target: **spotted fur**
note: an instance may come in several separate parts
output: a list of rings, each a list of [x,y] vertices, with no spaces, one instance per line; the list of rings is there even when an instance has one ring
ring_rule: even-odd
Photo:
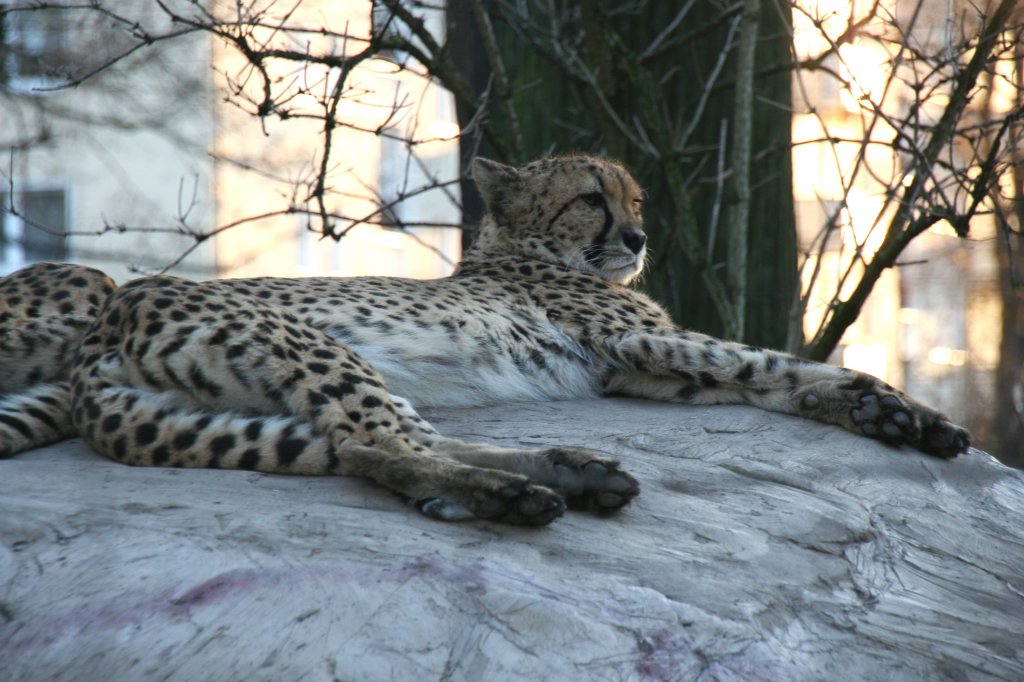
[[[193,282],[171,277],[145,277],[116,289],[102,273],[81,266],[44,264],[29,267],[0,282],[0,394],[0,456],[77,434],[109,458],[135,465],[250,469],[274,473],[364,476],[406,497],[426,514],[443,519],[478,517],[519,524],[546,525],[568,507],[612,513],[638,494],[637,482],[614,461],[582,449],[559,447],[538,451],[462,442],[439,435],[411,406],[467,406],[527,400],[556,400],[616,394],[693,404],[747,404],[830,423],[894,444],[907,444],[935,456],[952,457],[968,448],[968,434],[937,413],[871,376],[678,329],[656,303],[626,285],[641,272],[646,251],[640,208],[641,191],[630,175],[615,162],[580,156],[544,159],[516,169],[478,158],[474,176],[489,210],[476,242],[451,278],[429,281],[377,278],[252,279]]]

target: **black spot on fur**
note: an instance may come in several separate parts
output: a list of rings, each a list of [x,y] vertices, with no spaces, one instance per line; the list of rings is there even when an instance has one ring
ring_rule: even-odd
[[[869,388],[874,384],[875,380],[871,377],[864,375],[856,377],[851,381],[845,383],[840,386],[841,388],[849,390],[861,390]]]
[[[281,466],[286,467],[290,466],[302,453],[305,449],[308,442],[303,439],[295,438],[283,438],[277,444],[276,451],[278,462]]]
[[[693,399],[696,395],[700,393],[700,388],[694,384],[688,384],[677,391],[676,398],[682,401],[687,402]]]
[[[158,433],[158,429],[156,425],[151,423],[143,423],[136,428],[135,435],[135,441],[138,446],[145,446],[151,444],[156,440]]]
[[[218,459],[235,447],[236,439],[234,435],[230,434],[225,434],[212,439],[210,443],[210,451],[213,456]]]
[[[170,454],[168,450],[165,446],[159,446],[152,451],[151,458],[152,464],[156,466],[161,466],[167,463],[170,457]]]
[[[736,379],[741,382],[747,382],[753,377],[754,371],[753,363],[750,362],[746,362],[735,375]]]
[[[245,427],[244,434],[245,438],[250,441],[255,441],[259,439],[262,432],[263,422],[258,420],[253,420]]]
[[[713,388],[719,386],[719,381],[713,376],[707,372],[699,372],[699,379],[702,386],[709,388]]]
[[[197,433],[192,431],[185,431],[176,435],[172,441],[172,447],[179,451],[188,449],[193,445],[197,439]]]
[[[349,395],[356,393],[356,388],[349,383],[342,383],[337,385],[326,384],[321,387],[321,391],[326,395],[337,400],[340,400]]]
[[[102,420],[101,427],[102,431],[106,433],[111,433],[120,428],[122,421],[121,415],[116,413],[107,416]]]
[[[251,470],[255,470],[259,462],[260,458],[259,452],[256,448],[252,448],[245,451],[240,458],[238,466],[242,469]]]

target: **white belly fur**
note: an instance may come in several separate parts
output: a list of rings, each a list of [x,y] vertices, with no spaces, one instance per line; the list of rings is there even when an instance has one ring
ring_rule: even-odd
[[[417,406],[444,406],[463,407],[521,401],[538,401],[594,398],[600,395],[600,372],[594,365],[593,357],[555,326],[544,320],[544,340],[567,350],[568,354],[544,353],[545,367],[540,370],[518,365],[511,355],[492,348],[471,333],[461,335],[456,342],[442,329],[417,329],[413,335],[397,332],[382,333],[372,329],[357,329],[353,338],[344,338],[348,345],[383,375],[389,392],[407,399]],[[492,326],[488,330],[493,339],[496,331]]]

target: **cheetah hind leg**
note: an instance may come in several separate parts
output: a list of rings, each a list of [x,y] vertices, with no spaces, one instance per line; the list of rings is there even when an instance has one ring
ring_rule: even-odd
[[[556,447],[540,450],[501,447],[480,443],[471,443],[443,436],[417,414],[408,401],[396,396],[390,397],[397,410],[401,430],[412,440],[464,464],[472,466],[521,474],[533,482],[552,489],[562,496],[568,509],[589,511],[601,515],[613,513],[625,506],[639,493],[639,484],[633,476],[619,468],[619,463],[591,450],[572,447]]]
[[[524,475],[462,464],[436,452],[412,452],[408,443],[398,439],[389,439],[383,443],[367,446],[349,441],[338,450],[345,473],[367,477],[404,496],[425,515],[444,521],[458,521],[477,518],[517,525],[543,526],[561,516],[566,507],[561,496],[549,488],[535,484]]]

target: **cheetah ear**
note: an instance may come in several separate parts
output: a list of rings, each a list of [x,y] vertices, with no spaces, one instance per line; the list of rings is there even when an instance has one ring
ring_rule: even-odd
[[[507,190],[517,183],[520,177],[519,171],[515,168],[482,157],[478,157],[473,160],[472,171],[474,180],[488,210],[496,215],[500,215],[509,194]]]

